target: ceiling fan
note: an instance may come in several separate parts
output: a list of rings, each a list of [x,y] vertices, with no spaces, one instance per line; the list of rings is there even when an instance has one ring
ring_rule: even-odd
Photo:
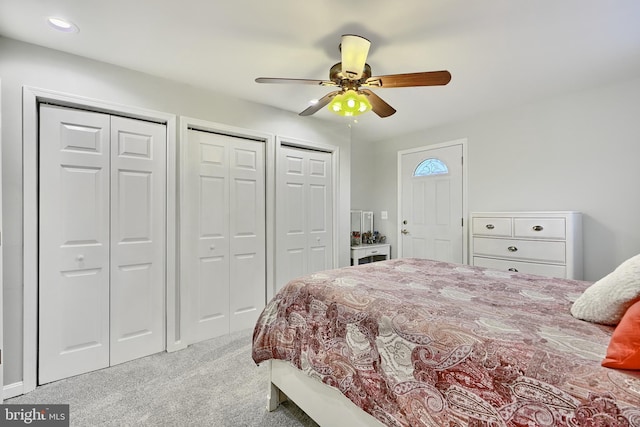
[[[435,71],[376,76],[371,76],[371,67],[366,62],[371,42],[360,36],[348,34],[342,36],[340,47],[341,53],[341,61],[330,68],[329,75],[329,80],[322,80],[260,77],[254,80],[258,83],[296,84],[316,85],[340,88],[327,94],[299,114],[303,116],[310,116],[329,104],[329,111],[345,116],[355,116],[371,110],[380,117],[387,117],[397,112],[394,108],[368,88],[390,88],[447,85],[451,79],[451,74],[447,71]]]

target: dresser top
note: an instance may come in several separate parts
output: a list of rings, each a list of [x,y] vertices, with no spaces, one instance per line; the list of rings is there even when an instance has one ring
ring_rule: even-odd
[[[477,212],[471,212],[470,216],[533,216],[556,215],[581,215],[581,212],[577,211],[494,211],[492,212],[481,211]]]

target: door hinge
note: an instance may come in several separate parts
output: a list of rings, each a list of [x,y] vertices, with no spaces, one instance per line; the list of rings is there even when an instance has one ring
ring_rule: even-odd
[[[461,164],[464,165],[464,158],[462,155],[461,160]]]
[[[464,227],[464,218],[461,218],[461,226]]]

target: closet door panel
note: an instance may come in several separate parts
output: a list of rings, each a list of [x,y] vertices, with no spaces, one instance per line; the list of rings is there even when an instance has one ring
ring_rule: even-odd
[[[309,249],[309,272],[319,271],[332,268],[333,263],[332,256],[332,244],[333,238],[332,215],[333,211],[331,161],[331,154],[322,152],[309,151],[307,160],[309,172],[307,178],[308,196],[306,217],[308,217],[307,242]]]
[[[162,351],[165,347],[164,312],[165,280],[165,244],[166,150],[166,129],[164,125],[112,116],[111,127],[111,144],[112,162],[111,187],[111,365],[116,364]]]
[[[305,151],[288,147],[280,147],[279,161],[278,165],[280,169],[277,173],[277,188],[276,193],[278,200],[277,206],[276,225],[278,236],[276,243],[276,292],[290,280],[304,274],[308,269],[307,220],[306,214],[307,198],[308,193],[306,186],[307,163],[305,157]]]
[[[191,318],[191,342],[200,341],[238,330],[252,327],[265,304],[266,278],[265,241],[266,235],[264,143],[197,130],[189,130],[185,157],[185,182],[184,191],[186,208],[183,253],[187,267],[183,273],[188,286]]]
[[[39,384],[45,383],[109,366],[109,198],[109,115],[42,105],[40,109],[40,129],[39,290]]]
[[[266,269],[265,246],[266,242],[264,144],[259,142],[229,138],[229,153],[230,199],[229,204],[231,211],[229,227],[230,227],[230,332],[249,328],[253,326],[265,304],[266,289],[265,284]]]
[[[330,153],[292,147],[282,146],[280,150],[277,177],[277,198],[276,231],[277,235],[276,248],[277,253],[276,264],[276,291],[294,278],[314,272],[333,268],[333,225],[332,155]]]
[[[200,341],[229,333],[229,209],[228,204],[229,192],[228,161],[229,155],[224,136],[200,131],[190,130],[188,134],[185,175],[185,199],[189,209],[184,231],[189,269],[186,273],[189,291],[191,342]]]

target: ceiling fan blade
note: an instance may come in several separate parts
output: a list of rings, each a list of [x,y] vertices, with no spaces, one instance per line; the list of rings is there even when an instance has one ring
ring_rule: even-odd
[[[370,41],[360,36],[347,34],[342,36],[341,45],[340,44],[341,55],[342,73],[343,77],[352,80],[359,80],[362,76],[370,46],[371,45]]]
[[[447,85],[451,79],[451,74],[447,71],[432,71],[430,72],[422,72],[401,74],[371,77],[364,82],[362,86],[386,88],[403,87],[428,86]]]
[[[337,84],[331,81],[305,79],[280,78],[276,78],[260,77],[255,79],[256,83],[284,84],[305,84],[309,85],[330,86],[338,86]]]
[[[332,98],[342,92],[340,91],[334,91],[327,94],[318,100],[318,102],[310,106],[300,113],[298,114],[301,116],[307,116],[311,115],[315,113],[325,106],[328,105]]]
[[[373,112],[382,118],[390,116],[394,114],[397,111],[376,94],[370,90],[366,89],[362,89],[360,92],[364,93],[368,98],[371,104]]]

